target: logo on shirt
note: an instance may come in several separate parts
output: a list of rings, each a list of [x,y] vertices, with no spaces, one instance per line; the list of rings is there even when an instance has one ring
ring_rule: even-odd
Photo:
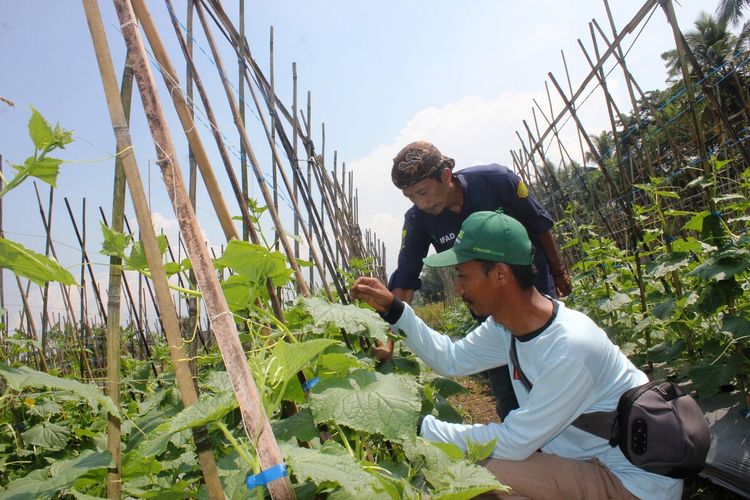
[[[455,239],[455,233],[451,232],[439,238],[440,245],[441,244],[445,244]]]
[[[529,193],[528,189],[523,180],[520,180],[518,185],[517,188],[517,195],[518,197],[523,199],[528,197]]]

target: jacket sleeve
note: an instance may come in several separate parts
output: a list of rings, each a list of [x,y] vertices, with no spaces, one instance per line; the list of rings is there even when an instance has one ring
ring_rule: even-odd
[[[429,236],[425,234],[420,228],[411,210],[406,213],[402,233],[402,240],[398,257],[397,268],[390,277],[388,284],[389,289],[399,288],[417,290],[421,287],[421,281],[419,278],[423,265],[423,260],[428,253],[430,242]]]
[[[444,376],[461,376],[477,373],[488,369],[507,364],[507,353],[502,335],[491,318],[486,321],[460,340],[454,341],[449,337],[438,333],[431,329],[420,319],[416,315],[408,304],[404,304],[403,311],[394,326],[406,334],[405,342],[409,348],[436,372]]]
[[[593,381],[591,374],[581,362],[567,358],[559,358],[553,363],[547,363],[547,367],[534,383],[527,400],[522,403],[519,409],[512,411],[503,423],[477,424],[471,425],[446,423],[429,416],[424,418],[420,431],[421,436],[429,440],[455,444],[465,451],[468,447],[468,442],[484,443],[497,440],[492,454],[493,458],[523,461],[546,444],[566,428],[591,405]]]

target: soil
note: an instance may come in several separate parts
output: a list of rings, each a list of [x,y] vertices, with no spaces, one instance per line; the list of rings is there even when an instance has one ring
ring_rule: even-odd
[[[463,414],[465,423],[477,424],[484,424],[500,421],[495,408],[495,399],[491,392],[488,380],[480,375],[475,376],[457,378],[456,381],[466,388],[468,392],[450,397],[448,401]],[[725,489],[720,487],[701,477],[686,479],[682,499],[731,500],[741,499],[741,497]]]

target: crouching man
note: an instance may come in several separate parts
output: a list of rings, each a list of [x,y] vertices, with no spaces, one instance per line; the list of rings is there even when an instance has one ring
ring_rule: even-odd
[[[466,450],[468,442],[497,442],[492,455],[484,464],[502,482],[512,488],[512,494],[537,499],[587,499],[620,498],[679,499],[682,493],[683,481],[643,471],[629,462],[618,447],[611,447],[606,440],[571,425],[582,413],[614,410],[622,393],[648,381],[646,375],[638,370],[591,319],[540,293],[535,288],[532,246],[525,229],[517,220],[499,212],[475,212],[466,219],[452,248],[424,259],[426,265],[437,267],[456,266],[455,290],[477,316],[489,316],[485,322],[460,340],[455,341],[430,329],[415,314],[409,305],[395,298],[385,285],[373,278],[359,278],[353,286],[352,297],[363,300],[375,308],[385,320],[404,333],[407,346],[437,372],[446,376],[464,376],[507,364],[520,407],[512,411],[502,423],[467,425],[442,422],[430,415],[423,418],[418,433],[427,440],[454,444]],[[531,390],[527,390],[522,380],[524,376]]]

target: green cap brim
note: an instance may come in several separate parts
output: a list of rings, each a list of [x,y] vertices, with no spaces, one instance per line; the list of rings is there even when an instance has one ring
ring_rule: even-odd
[[[431,267],[443,267],[454,266],[472,259],[472,257],[459,254],[451,248],[442,252],[429,256],[423,259],[424,264]]]

